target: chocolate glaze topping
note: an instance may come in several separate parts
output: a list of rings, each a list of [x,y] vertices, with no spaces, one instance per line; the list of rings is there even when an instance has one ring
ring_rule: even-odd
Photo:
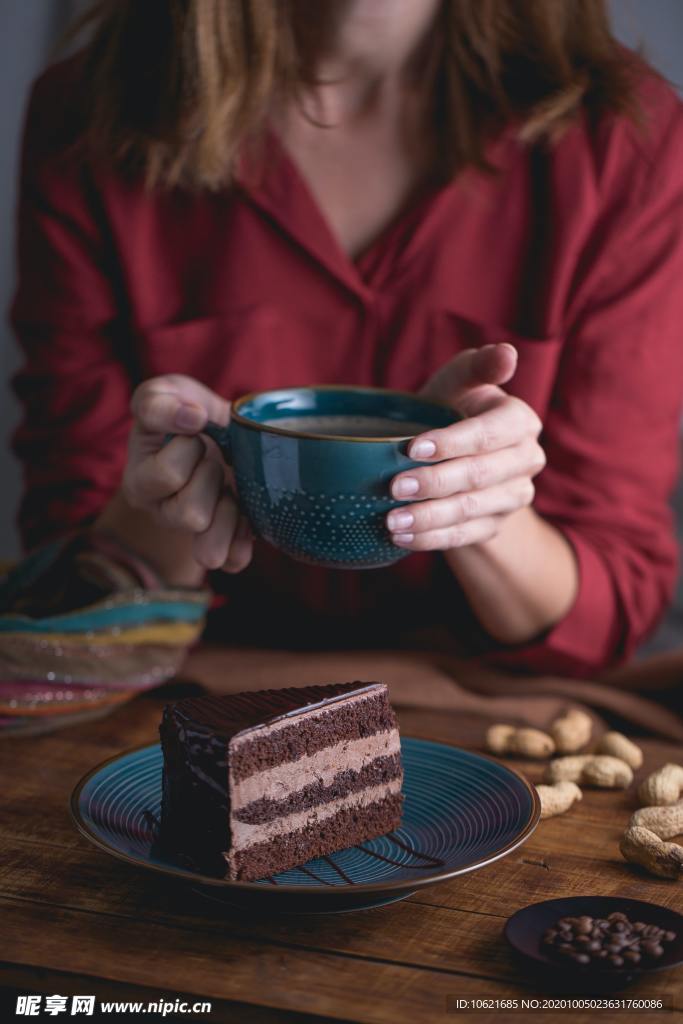
[[[383,689],[384,683],[353,682],[259,691],[219,696],[203,696],[188,698],[178,702],[166,709],[166,713],[171,710],[176,721],[190,726],[202,728],[228,739],[238,734],[330,705],[352,695]]]

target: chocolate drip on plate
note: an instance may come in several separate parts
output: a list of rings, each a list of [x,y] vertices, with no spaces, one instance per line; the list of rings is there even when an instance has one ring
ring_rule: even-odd
[[[368,855],[391,865],[408,869],[421,870],[425,870],[432,866],[437,867],[444,866],[446,861],[423,854],[404,843],[400,840],[391,832],[387,837],[398,846],[413,856],[429,862],[424,864],[407,864],[394,858],[381,854],[362,845],[356,845],[355,848]]]
[[[393,866],[416,870],[426,870],[431,867],[441,867],[445,865],[445,861],[420,852],[402,841],[392,833],[388,833],[387,838],[412,856],[427,862],[422,864],[408,864],[404,862],[377,852],[362,845],[355,845],[354,848],[367,855]],[[346,884],[351,885],[357,884],[346,873],[330,856],[326,855],[322,858],[333,868]],[[299,866],[297,869],[321,884],[334,885],[304,866]],[[268,876],[268,881],[278,884],[272,876]]]
[[[412,848],[401,840],[392,832],[387,835],[389,839],[402,849],[415,857],[420,858],[428,862],[427,866],[441,867],[445,865],[445,861],[439,858],[432,857]]]
[[[327,885],[332,885],[334,884],[319,876],[315,874],[315,873],[304,866],[299,866],[297,869],[319,883]]]
[[[397,866],[416,869],[423,869],[427,867],[427,865],[415,865],[403,864],[402,862],[390,857],[380,854],[361,845],[357,845],[355,848],[371,857],[392,865]]]
[[[344,872],[342,868],[335,863],[333,859],[329,855],[325,855],[323,858],[339,875],[343,881],[350,885],[355,884],[353,880]]]
[[[148,809],[145,809],[142,814],[142,818],[145,824],[148,826],[154,838],[158,835],[160,827],[160,822],[158,817],[155,813]]]

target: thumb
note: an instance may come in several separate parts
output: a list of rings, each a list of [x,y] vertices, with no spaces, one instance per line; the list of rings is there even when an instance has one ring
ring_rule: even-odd
[[[517,350],[510,343],[504,342],[465,350],[456,356],[437,371],[430,379],[420,393],[424,396],[450,403],[457,402],[459,398],[472,389],[488,385],[499,386],[508,382],[514,374],[517,364]]]
[[[209,418],[223,425],[228,423],[231,404],[198,381],[183,375],[174,374],[150,379],[140,384],[134,393],[131,404],[135,428],[142,433],[154,435],[169,433],[193,434],[201,430]]]

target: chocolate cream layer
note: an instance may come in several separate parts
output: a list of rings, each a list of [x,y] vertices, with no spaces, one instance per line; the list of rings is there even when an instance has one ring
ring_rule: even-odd
[[[402,776],[402,767],[400,753],[391,756],[375,758],[359,771],[341,769],[334,777],[329,785],[324,786],[319,783],[313,783],[293,792],[283,800],[256,800],[233,814],[240,821],[256,824],[275,819],[297,811],[316,809],[317,805],[325,804],[354,792],[360,791],[368,787],[386,783]]]
[[[242,851],[256,844],[267,842],[284,834],[297,832],[337,815],[340,811],[353,808],[364,809],[391,796],[400,794],[402,786],[402,778],[398,777],[390,782],[367,788],[311,809],[281,816],[273,820],[257,824],[246,823],[233,818],[231,822],[231,854]]]
[[[239,781],[230,779],[230,806],[235,813],[258,800],[285,801],[293,794],[316,783],[325,789],[333,784],[335,778],[343,769],[359,773],[375,759],[400,754],[400,738],[397,729],[364,737],[340,742],[309,755],[305,755],[294,761],[285,762]]]

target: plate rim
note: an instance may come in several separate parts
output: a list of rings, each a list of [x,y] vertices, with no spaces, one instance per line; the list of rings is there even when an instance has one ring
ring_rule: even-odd
[[[316,885],[272,884],[253,881],[236,881],[226,878],[221,879],[180,868],[155,864],[116,849],[104,841],[91,829],[82,817],[79,802],[82,791],[90,780],[109,765],[130,755],[162,746],[159,742],[140,744],[122,751],[100,762],[83,775],[72,790],[68,804],[70,816],[78,832],[97,848],[123,862],[167,876],[175,877],[197,884],[255,893],[285,894],[303,896],[321,895],[348,898],[349,894],[407,890],[411,891],[483,868],[511,853],[529,839],[539,824],[541,813],[541,804],[536,788],[520,771],[505,764],[492,756],[450,744],[402,734],[401,739],[410,739],[419,743],[455,750],[492,763],[505,770],[523,784],[531,797],[531,810],[527,821],[515,838],[491,854],[463,866],[416,878],[400,879],[392,881],[355,884]]]

